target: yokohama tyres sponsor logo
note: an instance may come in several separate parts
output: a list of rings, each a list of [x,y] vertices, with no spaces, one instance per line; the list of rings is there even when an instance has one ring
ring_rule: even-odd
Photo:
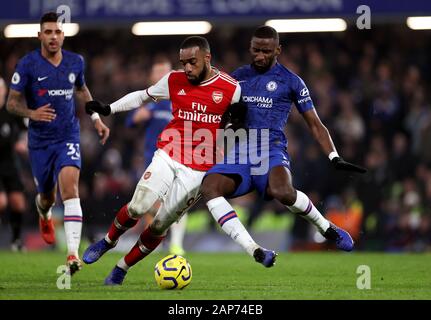
[[[65,99],[69,100],[72,98],[74,89],[57,89],[55,90],[48,90],[48,94],[50,97],[65,96]]]
[[[272,104],[272,98],[265,97],[259,96],[243,96],[243,101],[249,103],[261,103]]]
[[[272,98],[259,96],[243,96],[243,101],[247,103],[256,103],[256,106],[260,108],[272,108],[273,100]]]

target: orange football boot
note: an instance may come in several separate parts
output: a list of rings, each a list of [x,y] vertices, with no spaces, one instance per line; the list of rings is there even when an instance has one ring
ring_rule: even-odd
[[[45,219],[41,217],[39,217],[39,226],[40,232],[42,237],[46,243],[51,244],[55,243],[55,230],[52,218],[48,219]]]

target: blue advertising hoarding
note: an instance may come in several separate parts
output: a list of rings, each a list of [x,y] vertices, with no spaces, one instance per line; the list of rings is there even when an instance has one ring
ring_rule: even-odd
[[[364,4],[369,6],[374,17],[383,16],[392,16],[423,15],[431,13],[431,1],[415,0],[408,1],[402,0],[304,0],[128,0],[17,0],[1,5],[0,21],[34,22],[45,12],[54,10],[62,5],[67,5],[71,11],[72,22],[79,22],[105,20],[130,21],[135,20],[170,20],[203,19],[232,18],[238,19],[257,18],[308,17],[317,16],[321,17],[328,16],[348,17],[356,14],[357,7]]]

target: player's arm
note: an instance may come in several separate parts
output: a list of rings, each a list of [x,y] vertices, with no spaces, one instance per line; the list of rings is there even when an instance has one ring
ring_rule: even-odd
[[[105,144],[110,134],[110,129],[104,124],[100,118],[99,114],[97,112],[93,112],[91,115],[92,121],[93,119],[94,126],[100,138],[100,142],[103,146]],[[81,87],[76,87],[76,95],[79,102],[85,104],[93,100],[90,92],[88,88],[84,83]]]
[[[87,102],[86,107],[87,113],[92,112],[97,112],[102,115],[107,116],[113,113],[123,112],[135,109],[151,101],[157,101],[160,99],[169,99],[169,89],[168,80],[171,73],[169,73],[166,75],[154,85],[144,90],[137,91],[130,93],[109,105],[103,104],[98,101],[93,101]]]
[[[320,119],[314,108],[302,113],[302,114],[314,138],[320,145],[324,153],[329,156],[332,153],[337,153],[335,146],[327,128],[323,124]]]
[[[314,108],[309,110],[302,113],[302,114],[314,138],[320,145],[325,154],[326,154],[337,170],[343,170],[356,172],[361,173],[365,173],[367,170],[364,168],[350,163],[345,161],[339,156],[332,139],[330,134],[327,128],[323,124]]]
[[[86,103],[86,112],[90,114],[93,112],[96,112],[102,115],[107,116],[111,114],[132,110],[137,108],[151,100],[151,98],[148,94],[146,89],[141,91],[137,91],[130,93],[111,104],[104,104],[96,100],[90,101]]]
[[[54,120],[56,116],[55,111],[49,104],[44,105],[34,110],[28,108],[24,94],[19,91],[12,89],[10,89],[6,107],[9,112],[15,115],[22,117],[28,118],[34,121],[50,122]]]
[[[85,84],[80,87],[76,87],[75,93],[79,102],[84,104],[92,100],[93,100],[90,92],[87,86]]]
[[[220,128],[236,130],[242,128],[246,127],[247,105],[242,101],[241,96],[241,88],[238,83],[232,98],[231,104],[222,116],[221,122],[220,124]]]

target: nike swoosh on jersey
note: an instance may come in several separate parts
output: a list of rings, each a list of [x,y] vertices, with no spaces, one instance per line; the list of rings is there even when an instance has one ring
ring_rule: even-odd
[[[48,78],[48,76],[44,76],[46,77],[38,77],[38,81],[42,81]]]

